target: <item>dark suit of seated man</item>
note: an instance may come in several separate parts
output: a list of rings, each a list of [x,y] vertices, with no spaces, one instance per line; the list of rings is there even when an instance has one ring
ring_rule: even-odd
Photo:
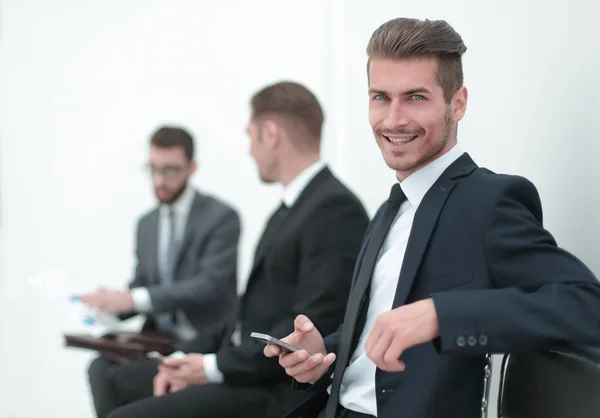
[[[237,250],[240,233],[239,215],[229,206],[216,198],[195,191],[188,181],[195,170],[193,139],[185,130],[177,127],[162,127],[155,132],[150,141],[150,170],[153,184],[160,206],[141,218],[137,228],[137,267],[129,291],[103,290],[81,297],[84,302],[103,311],[119,314],[123,319],[139,313],[148,315],[144,329],[154,329],[177,336],[184,343],[193,339],[203,342],[208,349],[213,346],[207,337],[226,321],[235,305],[237,280]],[[143,384],[156,369],[156,364],[150,361],[138,361],[122,365],[100,356],[89,367],[89,380],[97,417],[102,418],[121,404],[129,388]]]
[[[251,153],[257,164],[261,179],[268,183],[278,182],[284,186],[282,204],[269,220],[256,248],[254,263],[247,282],[246,290],[239,303],[236,319],[228,329],[219,348],[212,353],[195,350],[198,354],[188,354],[184,359],[167,359],[154,380],[154,394],[146,388],[138,393],[138,398],[145,398],[114,411],[109,418],[208,417],[237,417],[256,418],[277,417],[298,400],[290,379],[274,360],[263,357],[264,344],[249,337],[255,331],[281,338],[292,331],[294,319],[300,312],[308,312],[321,329],[333,332],[341,323],[349,289],[353,266],[368,222],[368,217],[360,201],[337,179],[320,159],[320,143],[323,115],[319,102],[309,90],[297,83],[283,82],[268,86],[255,94],[252,100],[252,116],[247,130],[251,140]]]
[[[456,128],[466,109],[467,92],[463,85],[461,55],[466,49],[459,35],[445,22],[395,19],[377,28],[369,43],[369,119],[386,164],[396,171],[399,184],[393,186],[390,197],[371,222],[360,253],[343,325],[335,334],[322,329],[307,315],[296,318],[296,330],[284,340],[305,349],[279,358],[280,364],[314,396],[285,416],[289,417],[480,418],[481,414],[486,354],[539,349],[570,341],[584,345],[600,345],[600,285],[588,268],[573,255],[558,247],[551,234],[543,227],[541,202],[534,184],[522,177],[497,174],[480,167],[457,147]],[[278,356],[279,348],[269,345],[264,350],[266,357]],[[306,349],[315,355],[307,359]]]

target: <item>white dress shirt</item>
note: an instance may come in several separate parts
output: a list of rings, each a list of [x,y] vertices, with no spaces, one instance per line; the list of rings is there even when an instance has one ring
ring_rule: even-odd
[[[380,314],[390,310],[392,306],[401,269],[415,213],[421,201],[427,192],[447,167],[460,157],[462,150],[455,146],[445,154],[409,176],[399,184],[407,199],[400,207],[379,253],[372,278],[371,296],[365,324],[360,339],[343,376],[339,402],[344,408],[365,414],[377,416],[377,411],[375,387],[375,379],[376,365],[366,356],[364,345],[375,320]]]
[[[169,212],[171,208],[174,212],[175,222],[175,248],[178,248],[183,239],[189,215],[195,196],[195,190],[189,185],[178,199],[170,205],[162,204],[159,208],[158,260],[159,273],[162,278],[166,272],[167,255],[170,232]],[[132,289],[132,296],[134,301],[135,311],[142,313],[151,313],[153,309],[150,294],[145,286]],[[175,333],[180,339],[187,340],[194,338],[197,333],[195,329],[191,324],[182,311],[178,310],[176,313],[176,322]]]
[[[300,195],[316,175],[326,166],[322,160],[318,160],[305,169],[298,175],[287,185],[283,187],[282,198],[283,203],[289,208],[295,203]],[[208,380],[213,383],[222,383],[224,379],[223,375],[218,367],[216,353],[204,354],[203,363],[204,370]],[[239,343],[241,336],[233,335],[231,341]],[[236,329],[234,333],[239,333],[240,329]]]

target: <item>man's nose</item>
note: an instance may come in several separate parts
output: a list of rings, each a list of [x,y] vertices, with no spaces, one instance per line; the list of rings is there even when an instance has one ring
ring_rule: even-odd
[[[405,127],[409,124],[409,120],[407,116],[406,110],[404,105],[398,101],[393,101],[387,109],[387,112],[383,121],[385,128],[391,130],[397,129]]]
[[[153,183],[155,187],[160,187],[164,186],[166,182],[165,180],[165,176],[157,173],[154,173],[152,177]]]

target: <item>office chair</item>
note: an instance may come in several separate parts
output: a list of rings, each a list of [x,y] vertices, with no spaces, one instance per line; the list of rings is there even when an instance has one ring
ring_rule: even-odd
[[[600,349],[588,348],[565,347],[533,353],[519,353],[505,354],[502,362],[498,400],[498,418],[600,418]]]

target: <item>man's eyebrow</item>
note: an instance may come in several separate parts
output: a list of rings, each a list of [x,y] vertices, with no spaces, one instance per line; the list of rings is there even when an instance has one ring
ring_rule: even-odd
[[[423,93],[431,94],[431,93],[427,88],[423,87],[419,87],[419,88],[412,89],[405,92],[404,95],[411,95]]]
[[[369,94],[380,94],[387,95],[389,94],[385,91],[380,89],[369,88],[371,89],[368,90]]]
[[[423,94],[421,93],[431,94],[430,90],[424,87],[417,87],[419,88],[414,88],[404,92],[400,94],[406,96],[417,94]],[[370,88],[369,90],[369,94],[382,94],[388,96],[389,96],[389,93],[384,90],[375,88]]]

